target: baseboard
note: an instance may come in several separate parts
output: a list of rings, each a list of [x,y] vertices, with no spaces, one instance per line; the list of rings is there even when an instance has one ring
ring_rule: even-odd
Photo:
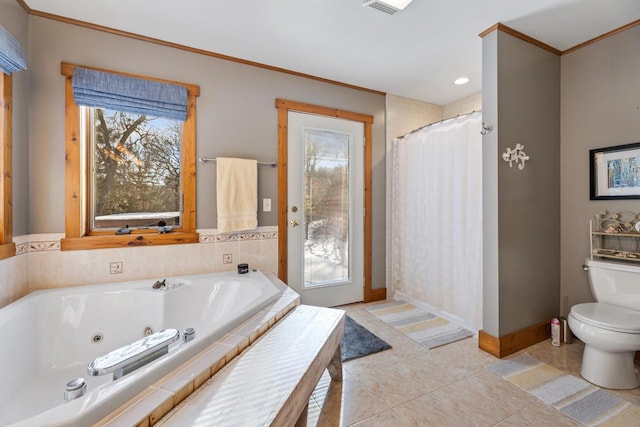
[[[546,321],[501,337],[495,337],[481,330],[478,335],[478,342],[479,348],[491,354],[496,357],[501,358],[505,357],[530,346],[550,338],[550,323]]]
[[[365,301],[366,303],[370,302],[381,301],[386,299],[386,292],[387,292],[386,288],[378,288],[374,289],[371,289],[369,292],[365,291]]]

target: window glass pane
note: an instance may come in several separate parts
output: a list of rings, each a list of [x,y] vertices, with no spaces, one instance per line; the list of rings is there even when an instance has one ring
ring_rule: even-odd
[[[150,227],[157,226],[161,220],[168,226],[180,226],[181,204],[180,180],[181,176],[181,151],[182,125],[181,121],[96,108],[89,108],[92,161],[92,184],[90,189],[92,208],[92,229],[110,229],[128,226],[132,228]]]
[[[305,222],[304,287],[311,287],[320,285],[339,284],[349,280],[349,241],[350,189],[349,169],[350,135],[329,131],[305,129],[304,139],[305,147]]]

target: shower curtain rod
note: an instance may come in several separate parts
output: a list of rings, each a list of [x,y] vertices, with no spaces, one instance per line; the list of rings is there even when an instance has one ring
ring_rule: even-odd
[[[431,123],[413,130],[401,136],[397,137],[397,139],[401,139],[411,134],[419,131],[434,125],[440,124],[446,121],[455,119],[476,113],[476,112],[480,112],[483,110],[479,109],[481,110],[474,110],[468,113],[461,114],[455,115],[457,116],[447,118],[436,122]],[[483,130],[489,130],[491,129],[485,127],[483,122]]]

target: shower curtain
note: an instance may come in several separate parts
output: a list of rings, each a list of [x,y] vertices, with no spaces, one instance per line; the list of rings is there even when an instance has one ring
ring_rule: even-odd
[[[481,112],[476,112],[423,128],[393,141],[390,148],[391,162],[391,183],[390,187],[391,213],[390,277],[393,290],[435,308],[444,314],[460,320],[464,326],[476,331],[482,328],[482,161]]]

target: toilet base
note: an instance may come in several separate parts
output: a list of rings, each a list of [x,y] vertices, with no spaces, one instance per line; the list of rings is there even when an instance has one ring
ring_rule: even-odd
[[[581,371],[582,377],[594,384],[605,388],[614,389],[633,389],[640,386],[636,372],[634,362],[635,352],[605,352],[588,345],[585,345],[582,362]]]

